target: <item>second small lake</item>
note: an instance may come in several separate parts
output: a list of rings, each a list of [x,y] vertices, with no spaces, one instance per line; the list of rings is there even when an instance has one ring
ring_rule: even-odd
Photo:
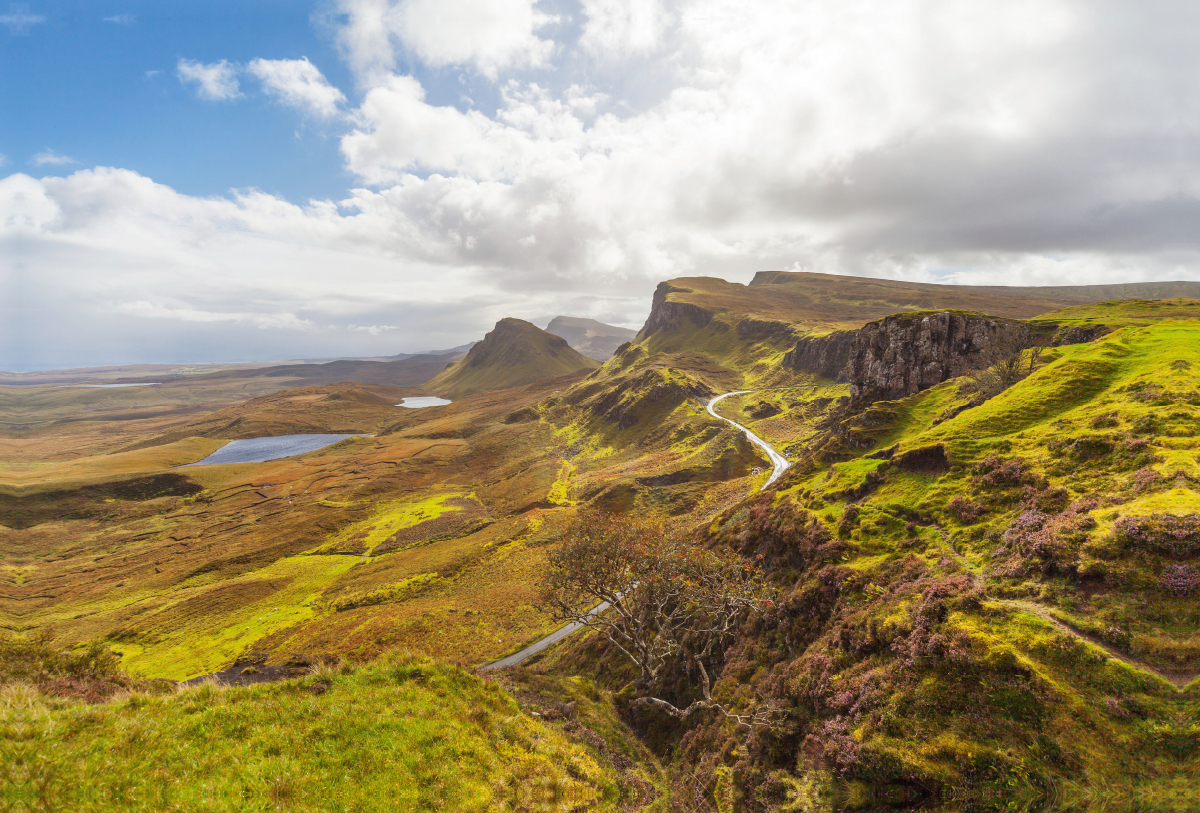
[[[436,406],[448,405],[452,403],[450,400],[431,396],[424,396],[420,397],[409,397],[405,398],[395,406],[415,409]]]

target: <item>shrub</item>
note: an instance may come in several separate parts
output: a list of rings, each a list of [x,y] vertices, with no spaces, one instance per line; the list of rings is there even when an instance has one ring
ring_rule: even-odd
[[[45,630],[32,636],[0,634],[0,684],[24,683],[37,686],[42,692],[55,696],[78,698],[90,702],[103,701],[119,691],[134,688],[137,683],[122,672],[119,665],[119,656],[99,641],[73,648],[64,648],[54,645],[52,631]]]
[[[974,469],[975,473],[974,482],[978,485],[991,488],[1001,488],[1041,484],[1044,478],[1030,469],[1027,461],[1019,456],[1006,460],[994,454],[983,459]]]
[[[1147,490],[1160,482],[1162,478],[1156,470],[1150,466],[1146,466],[1136,471],[1131,479],[1131,485],[1134,491],[1139,492]]]
[[[1159,577],[1159,583],[1162,588],[1171,594],[1178,597],[1185,597],[1191,594],[1200,583],[1200,577],[1187,564],[1175,564],[1167,567]]]
[[[1022,576],[1035,569],[1046,575],[1056,574],[1075,575],[1078,562],[1078,551],[1087,538],[1087,533],[1096,526],[1096,521],[1087,512],[1093,504],[1081,502],[1054,516],[1035,509],[1026,509],[1019,514],[1004,532],[1001,546],[993,554],[993,559],[998,560],[995,569],[1000,575]]]
[[[850,503],[845,506],[837,529],[839,538],[845,539],[850,536],[859,519],[860,509],[856,504]]]
[[[1116,538],[1127,547],[1139,548],[1176,558],[1186,558],[1200,551],[1200,514],[1177,515],[1165,513],[1157,513],[1149,516],[1126,516],[1118,520],[1114,527]]]
[[[947,511],[955,520],[962,524],[967,525],[974,523],[986,510],[983,506],[961,495],[956,495],[947,503]]]

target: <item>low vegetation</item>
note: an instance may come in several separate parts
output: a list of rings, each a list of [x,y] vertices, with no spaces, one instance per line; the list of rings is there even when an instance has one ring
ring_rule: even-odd
[[[464,359],[441,380],[464,388],[451,406],[397,411],[393,388],[348,384],[235,394],[235,378],[205,379],[194,414],[179,393],[112,396],[155,412],[106,429],[83,420],[97,395],[40,394],[60,425],[29,424],[21,449],[51,449],[0,465],[0,628],[20,632],[0,639],[0,725],[5,803],[18,809],[333,809],[753,811],[916,808],[1153,810],[1195,808],[1199,732],[1200,454],[1200,329],[1195,302],[1080,303],[970,290],[948,305],[946,287],[764,275],[749,287],[698,278],[668,284],[646,329],[601,367],[571,358],[559,378],[522,381]],[[958,306],[1015,318],[1070,304],[1035,321],[1045,349],[1001,348],[979,370],[896,401],[851,400],[849,383],[782,366],[800,336],[845,329],[893,311]],[[167,471],[234,437],[353,427],[372,433],[292,460]],[[738,431],[706,413],[707,400],[730,389],[752,389],[719,407],[784,452],[795,465],[765,494],[767,461]],[[570,619],[593,628],[513,669],[473,675],[467,670],[516,651]],[[312,675],[239,688],[176,684],[244,661],[247,680],[317,666]],[[492,346],[500,368],[523,354]],[[534,332],[534,349],[557,349]]]
[[[128,811],[195,810],[393,811],[400,810],[477,811],[619,810],[630,803],[649,804],[656,795],[657,774],[631,771],[621,752],[631,735],[606,711],[602,696],[586,683],[558,682],[555,694],[568,698],[554,713],[521,705],[501,686],[429,658],[399,654],[366,667],[324,666],[301,679],[241,688],[223,688],[209,682],[159,695],[130,690],[99,706],[48,697],[20,683],[0,688],[0,793],[9,809],[90,811],[119,809]],[[594,732],[605,729],[613,745]]]

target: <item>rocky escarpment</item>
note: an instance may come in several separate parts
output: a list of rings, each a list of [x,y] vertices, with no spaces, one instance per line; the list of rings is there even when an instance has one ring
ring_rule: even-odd
[[[844,373],[851,386],[852,399],[898,399],[929,388],[948,379],[995,362],[1000,354],[1035,344],[1036,335],[1029,325],[1016,321],[969,313],[943,311],[932,313],[909,313],[890,316],[865,326],[855,333]]]
[[[798,339],[795,346],[785,354],[781,362],[784,366],[801,372],[814,374],[822,377],[839,381],[845,381],[845,373],[857,331],[845,330],[819,336],[805,336]]]
[[[648,318],[637,338],[644,339],[662,330],[678,326],[681,321],[688,320],[700,328],[711,322],[713,316],[711,312],[699,306],[687,302],[669,301],[667,298],[670,293],[688,293],[689,289],[676,287],[662,281],[657,287],[652,299],[652,308]]]

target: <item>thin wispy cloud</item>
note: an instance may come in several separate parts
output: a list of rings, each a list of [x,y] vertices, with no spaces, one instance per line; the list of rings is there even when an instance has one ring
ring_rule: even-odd
[[[136,16],[128,13],[124,13],[103,18],[104,21],[124,26],[130,26],[136,22]]]
[[[8,27],[10,35],[21,35],[28,34],[32,26],[47,22],[45,16],[30,13],[28,5],[12,5],[9,12],[0,16],[0,24]]]
[[[49,165],[56,166],[76,164],[80,162],[69,156],[58,153],[50,148],[34,155],[30,161],[37,166],[45,166]]]
[[[177,64],[177,73],[182,83],[194,86],[198,95],[202,98],[213,100],[230,100],[240,95],[236,67],[224,59],[219,62],[207,64],[181,58]]]

